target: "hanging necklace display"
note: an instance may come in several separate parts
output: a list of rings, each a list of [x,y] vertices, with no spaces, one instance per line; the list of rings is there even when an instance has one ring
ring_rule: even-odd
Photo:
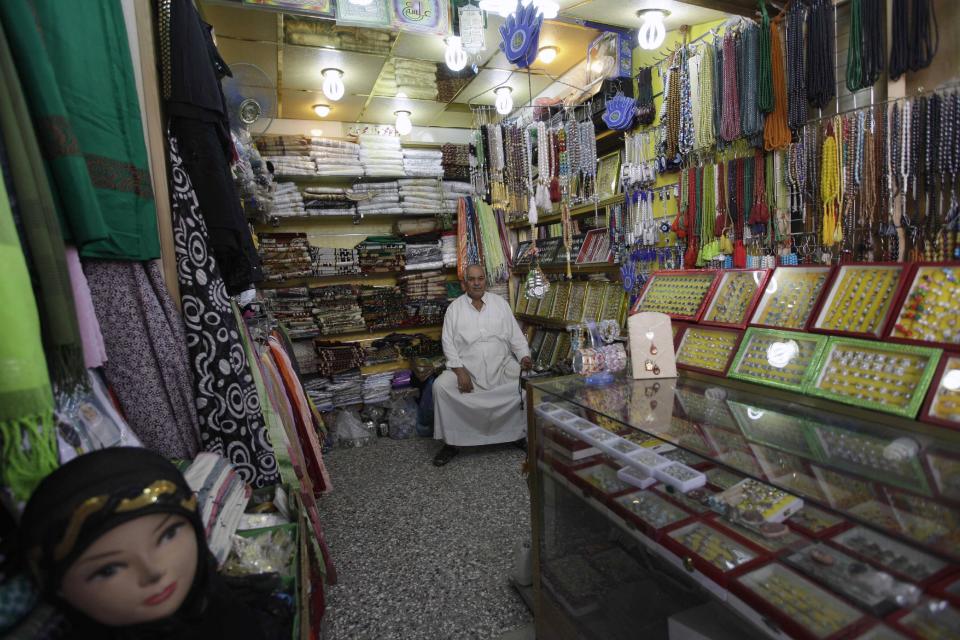
[[[807,89],[807,97],[810,103],[821,110],[836,96],[835,66],[834,53],[835,44],[834,27],[834,8],[832,0],[812,0],[809,4],[809,12],[807,16],[807,49],[806,53]]]
[[[551,200],[549,190],[551,176],[550,171],[551,164],[550,157],[550,137],[547,128],[546,122],[541,121],[536,124],[537,142],[537,162],[538,174],[536,190],[536,204],[538,208],[548,212],[551,207]]]
[[[803,128],[807,120],[806,77],[804,46],[804,28],[806,9],[805,3],[799,2],[792,2],[787,11],[787,60],[788,88],[787,92],[788,106],[788,125],[792,132],[796,132]]]
[[[656,114],[654,104],[654,94],[652,86],[652,67],[645,67],[638,70],[636,77],[637,85],[637,103],[636,107],[637,123],[643,126],[647,126],[653,123]]]

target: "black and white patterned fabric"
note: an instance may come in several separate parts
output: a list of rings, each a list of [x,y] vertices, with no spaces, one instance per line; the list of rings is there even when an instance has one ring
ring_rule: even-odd
[[[182,166],[176,138],[170,134],[171,192],[174,239],[183,316],[194,383],[202,449],[224,456],[233,464],[242,478],[256,488],[279,483],[278,467],[262,414],[258,395],[230,305],[224,282],[208,246],[208,234],[190,178]]]

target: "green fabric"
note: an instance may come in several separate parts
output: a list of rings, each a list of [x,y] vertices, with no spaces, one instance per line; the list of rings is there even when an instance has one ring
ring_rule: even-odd
[[[0,29],[0,131],[3,137],[3,146],[10,163],[10,176],[26,249],[35,286],[34,293],[40,313],[44,350],[54,383],[58,389],[66,391],[88,385],[71,285],[65,259],[65,251],[53,197],[38,142],[31,126],[30,115],[5,34]]]
[[[29,104],[30,112],[56,194],[64,240],[77,246],[81,257],[143,261],[160,257],[158,230],[137,95],[121,3],[109,0],[66,2],[58,0],[3,0],[0,4],[0,15]]]
[[[4,180],[0,179],[0,271],[3,275],[0,279],[0,327],[4,328],[0,336],[0,439],[2,443],[2,457],[0,461],[3,482],[19,500],[26,500],[39,481],[57,467],[57,448],[53,424],[53,400],[40,333],[39,318],[28,271],[17,233]]]

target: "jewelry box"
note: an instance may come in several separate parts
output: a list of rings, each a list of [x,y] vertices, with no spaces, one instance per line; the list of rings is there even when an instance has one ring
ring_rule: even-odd
[[[898,523],[900,531],[906,536],[956,559],[960,559],[960,510],[938,501],[902,491],[884,487],[883,491]]]
[[[548,426],[543,429],[544,437],[543,442],[544,448],[562,456],[572,464],[601,454],[600,450],[584,441],[567,434],[558,428]]]
[[[600,317],[601,321],[609,319],[616,320],[622,325],[626,298],[625,292],[619,283],[614,282],[607,284],[604,296]]]
[[[902,300],[886,335],[892,340],[957,350],[960,346],[960,264],[936,263],[916,263],[907,278]]]
[[[553,282],[552,285],[541,300],[539,305],[535,313],[536,316],[542,318],[548,318],[554,306],[558,294],[559,284],[561,283]]]
[[[689,524],[681,525],[669,531],[662,539],[662,543],[679,557],[684,567],[688,569],[694,568],[707,576],[722,587],[726,584],[729,574],[746,565],[763,561],[767,557],[765,552],[731,533],[722,531],[707,520],[700,520]]]
[[[688,326],[680,337],[676,360],[678,367],[721,376],[725,375],[741,341],[742,332],[734,329],[714,327]]]
[[[627,521],[632,523],[647,535],[656,540],[660,539],[665,528],[687,521],[692,517],[688,511],[663,498],[659,494],[649,491],[633,491],[615,499],[613,503],[613,509]]]
[[[515,298],[514,313],[522,315],[527,313],[527,308],[531,300],[525,295],[525,287],[517,287],[517,293]]]
[[[779,563],[774,562],[744,574],[732,582],[731,590],[749,604],[758,609],[769,611],[791,636],[802,638],[833,638],[863,622],[864,618],[862,613],[808,579]]]
[[[840,517],[810,504],[806,504],[802,509],[787,520],[787,525],[796,530],[810,537],[818,538],[830,536],[848,527],[848,523]]]
[[[773,410],[754,407],[737,401],[728,400],[727,403],[741,431],[751,441],[810,458],[813,454],[807,435],[808,422],[799,416],[781,413]]]
[[[585,323],[599,321],[603,304],[606,287],[606,283],[591,282],[587,284],[587,289],[583,306],[583,311],[580,318],[574,320]]]
[[[960,353],[945,353],[936,371],[919,419],[923,421],[947,427],[960,428]]]
[[[909,638],[901,633],[892,629],[891,627],[879,623],[859,635],[855,636],[856,640],[909,640]]]
[[[866,264],[846,264],[836,267],[826,293],[810,327],[811,331],[875,338],[881,337],[892,315],[903,284],[906,266],[896,263],[870,263]]]
[[[771,271],[767,269],[730,269],[722,271],[713,293],[700,321],[703,325],[722,326],[744,329],[748,323],[759,298],[765,289]]]
[[[719,278],[720,272],[707,270],[678,270],[655,272],[649,277],[632,308],[631,313],[644,311],[665,313],[674,319],[694,321],[699,320]]]
[[[946,562],[873,530],[862,526],[856,526],[848,530],[840,533],[829,539],[830,544],[846,551],[898,577],[923,585],[931,582],[942,575],[948,566]]]
[[[732,534],[749,542],[768,553],[777,554],[786,549],[792,549],[808,543],[806,538],[782,524],[766,524],[753,528],[743,523],[724,516],[720,516],[711,522],[723,532]]]
[[[748,477],[720,493],[716,498],[728,507],[728,512],[734,512],[740,520],[752,525],[759,526],[762,522],[781,523],[803,507],[803,500],[786,492]]]
[[[723,399],[706,397],[710,389],[704,389],[702,394],[692,390],[685,386],[676,389],[676,397],[687,419],[697,423],[714,425],[734,432],[738,431],[738,426],[726,403]]]
[[[635,489],[617,477],[618,468],[605,461],[574,470],[570,478],[575,484],[592,492],[602,499],[608,498],[619,495],[627,491],[631,491]]]
[[[556,320],[563,320],[571,294],[571,282],[561,282],[553,284],[556,291],[556,295],[551,308],[541,315],[547,319]]]
[[[748,328],[728,373],[729,377],[799,392],[809,383],[827,342],[827,336],[804,333],[766,329]]]
[[[960,503],[960,453],[936,450],[926,452],[925,459],[927,468],[937,493],[947,499]]]
[[[709,513],[712,511],[708,504],[709,499],[718,492],[714,489],[708,486],[692,490],[686,493],[677,492],[671,487],[664,485],[656,485],[651,491],[655,492],[662,497],[683,507],[687,510],[699,515]]]
[[[781,266],[776,268],[770,278],[751,319],[751,325],[755,326],[784,329],[802,330],[806,329],[830,277],[832,266]]]
[[[941,355],[941,350],[925,347],[875,342],[848,338],[831,338],[825,348],[816,372],[807,385],[806,393],[848,404],[913,418],[917,415],[934,374]]]
[[[587,292],[587,283],[580,281],[570,283],[569,303],[566,308],[565,314],[558,316],[558,319],[562,319],[568,322],[579,322],[583,315],[584,305]]]
[[[571,342],[569,334],[565,331],[561,331],[557,340],[557,345],[551,362],[551,366],[564,362],[569,362],[571,355]]]
[[[547,331],[542,345],[535,362],[536,367],[541,370],[549,368],[560,332],[558,331]]]

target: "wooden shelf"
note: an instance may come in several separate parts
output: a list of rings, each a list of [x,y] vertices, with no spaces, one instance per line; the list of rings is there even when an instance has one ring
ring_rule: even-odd
[[[442,324],[433,324],[429,325],[411,326],[386,328],[328,335],[323,335],[307,338],[296,338],[295,341],[312,340],[317,340],[327,342],[354,342],[371,341],[379,339],[393,333],[432,333],[442,328]]]
[[[395,361],[366,365],[360,368],[361,374],[366,375],[371,375],[375,374],[401,370],[410,368],[410,361],[406,358],[402,358]]]
[[[565,330],[568,325],[578,323],[571,321],[558,320],[523,314],[515,314],[516,318],[521,321],[526,322],[547,328]]]
[[[619,273],[621,265],[614,263],[598,263],[576,264],[571,263],[571,271],[572,275],[581,274],[608,273]],[[566,266],[562,264],[560,265],[542,265],[541,268],[545,273],[566,273]],[[529,271],[529,266],[512,269],[512,274],[521,276],[526,275]]]
[[[593,214],[595,210],[598,212],[608,206],[624,202],[624,194],[618,194],[609,198],[599,201],[595,208],[592,203],[571,209],[570,213],[571,217],[580,217]],[[537,226],[549,225],[557,223],[561,221],[561,216],[559,212],[553,212],[549,214],[538,216],[538,221]],[[513,229],[521,229],[530,227],[529,222],[523,221],[514,221],[507,224],[508,228]]]
[[[282,216],[269,223],[260,223],[256,225],[257,230],[269,232],[269,230],[288,225],[296,225],[326,223],[326,224],[337,223],[341,224],[348,223],[359,225],[365,222],[372,222],[393,221],[407,219],[434,218],[441,214],[432,213],[413,213],[409,214],[366,214],[361,216],[358,221],[353,215]]]
[[[377,176],[355,175],[281,175],[274,175],[274,182],[293,182],[299,184],[336,185],[343,185],[352,183],[373,182],[386,182],[395,181],[414,176]],[[442,181],[442,177],[436,179]]]
[[[422,273],[436,270],[430,269],[428,270],[419,270],[365,274],[351,274],[316,276],[288,280],[274,281],[265,281],[258,284],[258,288],[267,289],[273,289],[297,287],[308,287],[312,284],[325,284],[329,285],[342,284],[350,284],[360,281],[367,280],[396,279],[397,275]],[[444,267],[440,270],[450,275],[456,275],[457,267]]]

